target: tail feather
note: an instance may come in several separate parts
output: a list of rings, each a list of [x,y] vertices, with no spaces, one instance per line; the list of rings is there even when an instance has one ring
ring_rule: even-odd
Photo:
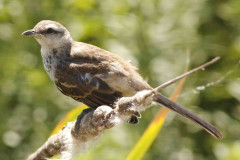
[[[160,94],[156,94],[154,98],[155,101],[170,109],[187,118],[199,125],[203,128],[208,132],[217,138],[223,138],[223,136],[215,127],[199,117],[182,106],[172,101]]]

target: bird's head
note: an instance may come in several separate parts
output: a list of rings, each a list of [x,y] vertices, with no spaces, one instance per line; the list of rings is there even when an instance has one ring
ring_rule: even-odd
[[[43,20],[38,23],[37,23],[33,29],[23,32],[22,35],[31,36],[33,36],[38,42],[42,47],[46,47],[51,48],[59,47],[66,44],[66,43],[70,43],[72,40],[72,39],[69,32],[68,31],[64,26],[57,22],[49,20]]]

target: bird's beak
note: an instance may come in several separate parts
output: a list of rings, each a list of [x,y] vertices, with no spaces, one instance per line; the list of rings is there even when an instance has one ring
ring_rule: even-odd
[[[24,31],[22,34],[22,35],[29,36],[33,36],[39,33],[35,32],[32,28],[31,30]]]

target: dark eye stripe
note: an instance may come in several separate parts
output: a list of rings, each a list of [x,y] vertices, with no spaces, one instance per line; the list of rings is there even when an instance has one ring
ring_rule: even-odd
[[[46,31],[46,33],[50,34],[56,32],[54,29],[50,28],[49,27]]]
[[[61,33],[63,32],[55,30],[52,28],[48,28],[48,29],[41,32],[39,33],[44,34],[52,34]]]

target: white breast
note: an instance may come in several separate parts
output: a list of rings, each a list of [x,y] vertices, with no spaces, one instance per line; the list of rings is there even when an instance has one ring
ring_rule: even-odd
[[[52,81],[55,81],[55,74],[56,58],[52,55],[51,51],[47,50],[42,48],[41,51],[41,53],[43,61],[44,68],[48,75]]]

